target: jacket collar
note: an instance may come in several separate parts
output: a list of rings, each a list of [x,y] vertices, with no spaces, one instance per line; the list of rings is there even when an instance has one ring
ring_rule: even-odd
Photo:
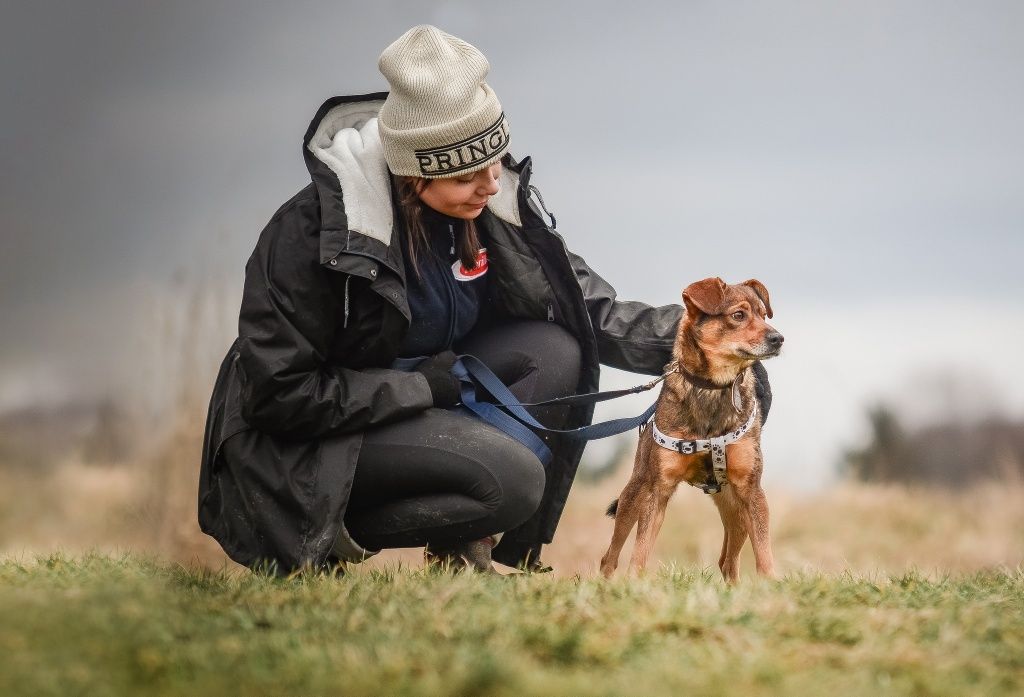
[[[303,156],[321,201],[321,225],[324,230],[351,230],[365,234],[364,230],[372,232],[370,236],[386,244],[391,229],[379,230],[380,205],[370,206],[369,196],[381,197],[382,175],[386,177],[387,170],[376,132],[376,115],[388,93],[379,92],[362,95],[334,97],[324,102],[314,116],[303,138]],[[369,207],[376,212],[368,221],[364,215],[360,220],[360,203],[364,209]],[[353,220],[348,219],[347,208],[351,210]],[[379,158],[373,158],[375,148],[379,151]],[[371,119],[373,128],[366,128]]]
[[[395,263],[389,252],[396,216],[390,177],[377,129],[376,117],[387,95],[386,91],[360,95],[333,97],[323,103],[314,116],[303,138],[303,156],[318,193],[321,207],[321,228],[320,251],[321,263],[326,263],[345,252],[374,257],[381,261]],[[522,226],[520,167],[503,167],[499,193],[491,198],[487,208],[496,216],[516,226]]]

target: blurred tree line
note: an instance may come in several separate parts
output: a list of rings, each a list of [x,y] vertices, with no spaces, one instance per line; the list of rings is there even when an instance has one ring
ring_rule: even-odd
[[[995,479],[1024,479],[1024,422],[1014,421],[1002,416],[992,416],[976,421],[945,419],[911,429],[904,427],[893,408],[885,404],[877,404],[868,410],[870,434],[863,447],[847,449],[843,454],[840,466],[844,473],[861,481],[872,482],[925,483],[954,486]]]

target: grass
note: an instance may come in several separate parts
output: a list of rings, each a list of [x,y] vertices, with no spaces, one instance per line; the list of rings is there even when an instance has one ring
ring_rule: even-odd
[[[303,575],[282,579],[232,570],[214,571],[169,564],[133,554],[67,556],[55,553],[29,561],[0,560],[0,695],[242,694],[447,695],[983,695],[1020,694],[1024,687],[1024,571],[1003,569],[940,577],[908,572],[893,576],[795,573],[775,582],[746,579],[733,589],[723,585],[715,572],[668,566],[639,579],[529,576],[493,578],[470,574],[445,575],[396,563],[383,568],[353,567],[345,576]]]
[[[741,584],[727,589],[715,568],[723,532],[714,507],[701,492],[684,487],[674,496],[655,549],[651,573],[642,579],[597,579],[595,569],[611,535],[612,521],[602,514],[629,476],[627,466],[596,485],[574,487],[553,542],[542,556],[557,569],[553,575],[505,578],[437,575],[421,568],[422,550],[387,550],[342,577],[300,576],[284,580],[250,573],[229,563],[213,541],[199,532],[195,519],[196,469],[202,421],[196,417],[150,463],[101,468],[72,460],[39,473],[0,466],[0,695],[463,695],[948,695],[1024,695],[1024,483],[985,483],[959,490],[842,484],[804,497],[769,488],[775,557],[782,581],[757,581],[747,545]],[[626,543],[619,568],[627,566],[632,543]]]

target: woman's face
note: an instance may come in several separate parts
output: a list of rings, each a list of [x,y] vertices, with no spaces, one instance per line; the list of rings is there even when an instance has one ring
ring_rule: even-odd
[[[452,217],[469,220],[477,218],[486,205],[490,197],[499,191],[498,181],[502,168],[501,162],[497,162],[487,168],[460,176],[432,179],[427,186],[422,186],[418,191],[419,197],[423,203],[436,211]]]

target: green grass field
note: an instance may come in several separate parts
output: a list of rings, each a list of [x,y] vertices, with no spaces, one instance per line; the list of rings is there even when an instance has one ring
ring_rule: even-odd
[[[665,567],[641,579],[553,578],[549,576],[485,577],[473,574],[441,574],[397,564],[378,569],[357,567],[342,577],[311,575],[282,579],[235,571],[218,573],[157,562],[138,556],[87,555],[75,558],[56,554],[32,560],[0,560],[0,695],[246,694],[303,695],[1005,695],[1024,693],[1024,570],[993,571],[946,577],[907,573],[896,576],[791,575],[775,583],[746,578],[734,589],[724,586],[715,572]]]

